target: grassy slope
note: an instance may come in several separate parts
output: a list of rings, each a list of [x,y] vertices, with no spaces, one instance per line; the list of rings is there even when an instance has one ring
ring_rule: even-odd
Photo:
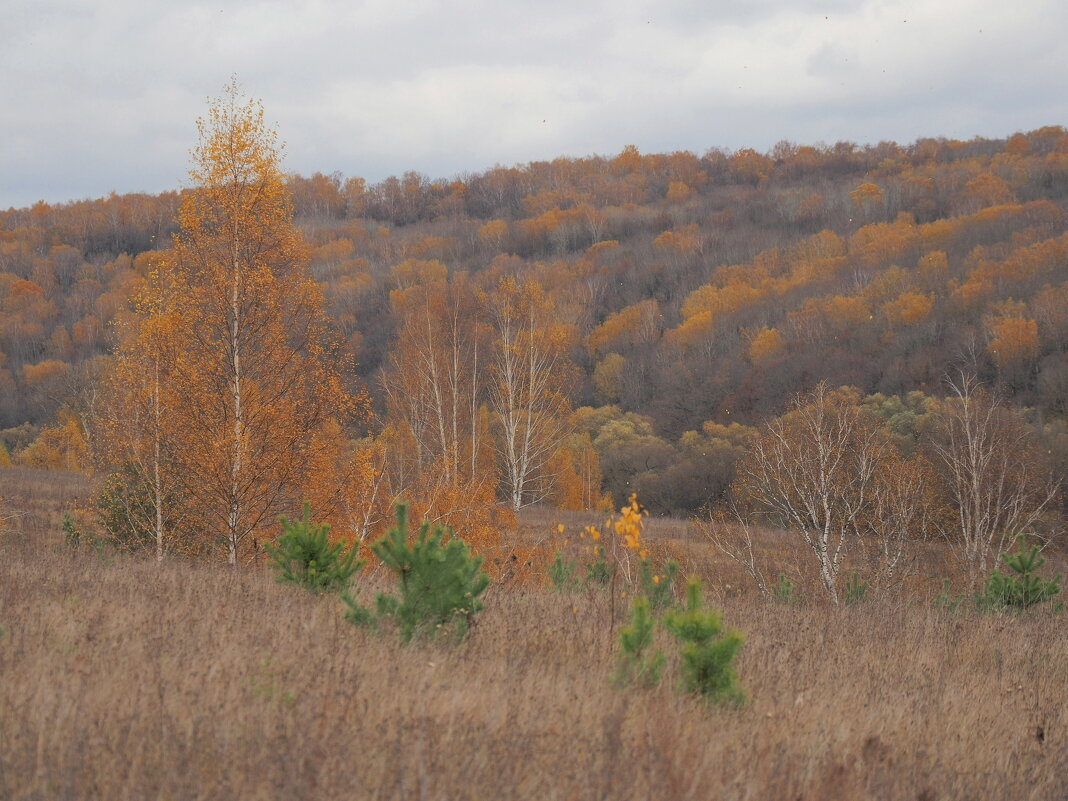
[[[257,571],[233,575],[222,566],[176,562],[161,567],[137,557],[75,554],[56,547],[58,538],[27,530],[0,545],[0,798],[214,799],[223,798],[528,798],[551,799],[652,798],[852,799],[859,798],[1064,798],[1068,792],[1068,636],[1064,616],[1036,613],[1022,620],[942,613],[923,605],[875,601],[855,608],[783,607],[744,597],[720,597],[726,620],[748,634],[739,668],[751,703],[739,712],[710,708],[664,687],[649,691],[619,690],[609,682],[616,656],[604,594],[563,596],[515,587],[491,586],[487,609],[467,644],[401,647],[389,636],[374,636],[344,623],[337,599],[310,597]],[[22,523],[55,524],[55,496]],[[41,489],[38,475],[4,472],[7,485]],[[53,493],[74,493],[73,479],[51,481]]]

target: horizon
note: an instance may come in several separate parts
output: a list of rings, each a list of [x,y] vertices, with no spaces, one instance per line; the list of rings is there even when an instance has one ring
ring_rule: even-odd
[[[780,139],[764,149],[743,145],[737,148],[726,148],[714,145],[698,150],[679,148],[648,151],[638,148],[642,155],[666,154],[676,152],[690,152],[699,158],[710,152],[721,151],[729,154],[748,148],[769,156],[776,145],[783,141],[798,147],[830,148],[843,141],[863,150],[886,144],[893,144],[906,150],[921,141],[930,140],[952,142],[959,141],[966,142],[978,140],[1004,142],[1016,134],[1056,126],[1060,123],[1049,123],[1030,130],[1019,129],[999,135],[976,135],[962,139],[940,135],[922,135],[906,142],[887,139],[865,142],[837,139],[832,142],[798,142]],[[306,171],[286,170],[286,176],[310,177],[316,174],[331,176],[338,174],[344,179],[356,177],[364,178],[371,187],[391,177],[400,178],[404,173],[415,171],[432,182],[462,180],[467,177],[480,175],[497,168],[518,169],[534,164],[551,162],[560,159],[577,160],[602,158],[611,160],[631,144],[627,143],[613,153],[561,154],[548,158],[528,160],[506,164],[498,163],[480,168],[465,169],[446,175],[431,175],[418,170],[404,169],[378,176],[351,174],[338,170],[316,168]],[[96,202],[110,197],[141,194],[158,195],[168,192],[182,192],[187,186],[181,182],[177,185],[155,189],[141,188],[120,189],[111,188],[98,194],[60,199],[38,198],[22,204],[0,207],[0,211],[9,212],[30,209],[39,203],[56,206],[85,202]]]

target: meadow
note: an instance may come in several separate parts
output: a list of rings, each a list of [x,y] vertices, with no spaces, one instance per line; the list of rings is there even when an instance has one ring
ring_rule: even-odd
[[[770,603],[731,579],[733,569],[691,537],[684,522],[653,521],[648,536],[679,539],[727,622],[747,635],[737,668],[749,702],[739,709],[715,706],[676,691],[673,668],[657,688],[620,687],[612,682],[623,603],[611,604],[604,589],[563,593],[506,577],[489,586],[485,609],[465,643],[425,642],[402,647],[393,633],[362,630],[343,621],[341,601],[278,584],[265,568],[231,570],[223,564],[70,549],[59,529],[65,504],[87,492],[88,483],[72,474],[17,469],[0,471],[4,495],[25,512],[0,542],[0,798],[9,799],[564,799],[1068,799],[1068,634],[1064,614],[1041,609],[1018,617],[938,609],[923,589],[838,609],[811,598],[796,605]],[[523,518],[528,537],[556,518],[543,512]],[[377,574],[359,579],[364,588],[382,584]]]

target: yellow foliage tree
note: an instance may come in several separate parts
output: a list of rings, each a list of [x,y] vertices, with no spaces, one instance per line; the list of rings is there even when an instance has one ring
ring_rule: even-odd
[[[350,441],[338,420],[328,420],[314,436],[314,446],[303,477],[301,495],[316,512],[318,518],[332,521],[330,536],[337,541],[365,543],[381,532],[392,519],[392,504],[394,500],[385,471],[383,441],[368,440]]]
[[[967,182],[964,188],[954,199],[954,206],[960,211],[971,213],[987,207],[1012,204],[1018,200],[1010,184],[1000,177],[984,171]]]
[[[945,251],[937,250],[924,254],[917,263],[917,275],[925,287],[929,289],[941,289],[946,283],[949,273],[948,257]]]
[[[88,444],[82,424],[75,413],[64,407],[58,414],[56,424],[43,428],[37,438],[17,454],[17,462],[22,465],[43,469],[70,470],[89,470],[91,463]]]
[[[597,399],[603,404],[610,404],[618,401],[620,393],[620,380],[626,364],[624,357],[617,353],[610,352],[595,366],[592,378]]]
[[[756,364],[780,353],[785,345],[785,340],[776,328],[763,327],[750,338],[748,351],[750,360]]]
[[[654,342],[659,334],[661,315],[658,302],[654,299],[648,299],[622,309],[610,315],[590,333],[587,342],[589,348],[595,352],[600,352],[612,345],[623,344],[649,343]]]
[[[1041,350],[1037,322],[1029,318],[1010,316],[993,319],[989,324],[990,337],[988,348],[1000,369],[1005,369],[1011,365],[1029,362],[1035,359]]]
[[[694,190],[687,184],[681,181],[670,181],[666,196],[666,200],[674,202],[679,202],[687,199],[694,194]]]
[[[540,284],[531,281],[521,284],[507,276],[499,284],[492,298],[492,325],[496,335],[492,355],[491,403],[500,431],[498,448],[508,504],[514,510],[543,500],[552,493],[555,477],[550,469],[550,462],[570,432],[568,422],[571,411],[569,388],[574,376],[574,366],[566,355],[573,341],[573,329],[560,320],[555,306]]]
[[[494,219],[480,226],[478,232],[479,239],[496,250],[500,250],[502,246],[509,229],[508,223],[502,219]]]
[[[834,330],[841,332],[860,325],[871,318],[871,311],[867,301],[861,296],[844,296],[836,295],[825,299],[823,303],[823,312],[828,323]]]
[[[376,442],[386,482],[379,491],[391,501],[402,498],[409,503],[412,519],[423,518],[450,526],[475,549],[487,554],[499,544],[499,510],[496,497],[498,483],[487,406],[487,388],[491,346],[489,328],[480,318],[482,304],[465,274],[459,273],[440,281],[410,289],[395,309],[400,321],[398,339],[382,379],[386,400],[387,424]]]
[[[933,306],[934,298],[933,293],[925,294],[912,291],[904,291],[894,300],[883,305],[882,310],[888,322],[893,326],[909,325],[917,323],[927,318]]]
[[[869,182],[865,182],[860,184],[857,188],[849,193],[859,211],[866,216],[872,215],[882,204],[885,193],[882,188],[876,184]]]
[[[550,470],[555,475],[554,491],[548,500],[557,508],[582,511],[598,509],[604,504],[601,491],[602,475],[599,458],[588,433],[572,435],[556,453],[551,461]]]
[[[317,456],[324,427],[360,412],[366,401],[343,388],[335,339],[325,320],[321,291],[306,268],[306,247],[292,220],[292,206],[281,167],[276,133],[265,126],[261,104],[242,99],[235,81],[229,84],[223,98],[211,102],[207,118],[198,120],[200,140],[193,152],[192,187],[183,198],[171,261],[174,286],[167,311],[165,336],[171,361],[167,377],[172,402],[166,412],[168,426],[178,432],[172,470],[183,500],[221,544],[232,567],[256,554],[258,542],[272,535],[279,514],[299,506],[308,469]],[[150,327],[152,318],[141,316],[139,324]]]
[[[700,253],[703,249],[700,226],[695,223],[691,223],[673,231],[664,231],[655,238],[653,244],[657,247],[683,255],[691,255]]]
[[[94,444],[97,458],[113,467],[122,478],[121,488],[113,482],[113,486],[127,497],[144,497],[145,503],[123,503],[122,523],[140,540],[154,539],[157,562],[162,560],[166,549],[190,551],[195,544],[178,537],[179,522],[187,515],[178,500],[180,475],[177,471],[177,449],[182,438],[178,418],[172,411],[181,401],[181,388],[171,372],[178,354],[174,351],[180,340],[174,335],[180,328],[172,272],[164,254],[157,254],[143,289],[136,299],[136,318],[118,326],[119,342],[115,357],[103,383],[103,407]]]
[[[750,148],[744,148],[734,153],[728,160],[731,171],[739,181],[749,183],[756,184],[765,179],[769,176],[774,167],[774,162],[768,157]]]

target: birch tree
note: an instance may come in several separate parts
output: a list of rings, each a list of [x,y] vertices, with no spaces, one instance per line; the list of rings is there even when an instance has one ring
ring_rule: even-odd
[[[463,272],[431,279],[428,283],[396,289],[391,299],[400,321],[400,332],[388,367],[383,376],[387,424],[381,438],[386,450],[390,493],[411,502],[412,515],[451,526],[481,553],[498,542],[500,528],[495,522],[497,483],[486,402],[487,333],[478,296]]]
[[[869,561],[873,574],[873,589],[877,592],[893,590],[899,587],[910,567],[910,544],[926,537],[935,519],[939,516],[940,506],[934,490],[931,465],[920,455],[906,460],[889,448],[884,451],[871,495],[866,531],[872,550]]]
[[[973,583],[986,574],[999,554],[1005,552],[1021,533],[1032,533],[1042,514],[1057,498],[1061,482],[1043,469],[1030,432],[1018,413],[1003,406],[998,398],[985,390],[973,375],[963,373],[949,384],[950,394],[937,414],[938,433],[932,444],[933,460],[938,466],[942,484],[955,512],[951,523],[942,526],[943,534],[956,546]]]
[[[740,465],[736,489],[748,505],[768,515],[771,521],[799,536],[811,551],[817,563],[820,582],[834,604],[839,602],[839,575],[844,557],[866,531],[871,503],[876,492],[880,464],[890,446],[883,432],[856,409],[856,398],[829,391],[822,381],[812,392],[797,396],[790,412],[765,424]]]
[[[401,427],[410,443],[406,476],[398,483],[408,485],[414,475],[433,468],[447,484],[473,482],[490,467],[484,463],[484,432],[478,418],[485,399],[485,349],[478,300],[463,273],[394,294],[393,306],[401,321],[397,343],[383,379],[388,419]]]
[[[492,405],[501,431],[498,446],[507,501],[513,510],[544,500],[553,490],[555,477],[549,468],[554,457],[570,433],[569,420],[571,407],[566,388],[572,366],[567,356],[571,330],[557,319],[553,305],[540,285],[532,281],[521,284],[512,277],[504,277],[488,303],[496,339],[493,352],[491,388]]]
[[[99,417],[100,436],[95,439],[97,455],[117,469],[110,482],[109,504],[119,507],[105,521],[105,525],[120,525],[124,531],[111,531],[114,537],[153,541],[157,561],[163,561],[165,550],[190,544],[175,541],[183,513],[177,498],[179,478],[175,470],[179,434],[173,409],[178,400],[171,370],[174,360],[176,319],[173,279],[166,262],[155,264],[136,302],[136,317],[119,327],[120,337],[113,364],[105,377],[102,408]]]
[[[179,291],[172,375],[182,399],[171,410],[182,433],[179,466],[183,492],[224,545],[227,561],[233,566],[253,554],[266,526],[273,526],[279,513],[299,503],[303,473],[315,454],[316,434],[329,422],[346,418],[356,409],[356,399],[342,387],[336,343],[324,316],[321,292],[307,270],[305,246],[292,220],[292,207],[281,167],[277,134],[266,126],[261,104],[243,98],[233,81],[222,98],[211,102],[207,118],[198,121],[199,142],[193,151],[192,188],[184,194],[173,256]]]

